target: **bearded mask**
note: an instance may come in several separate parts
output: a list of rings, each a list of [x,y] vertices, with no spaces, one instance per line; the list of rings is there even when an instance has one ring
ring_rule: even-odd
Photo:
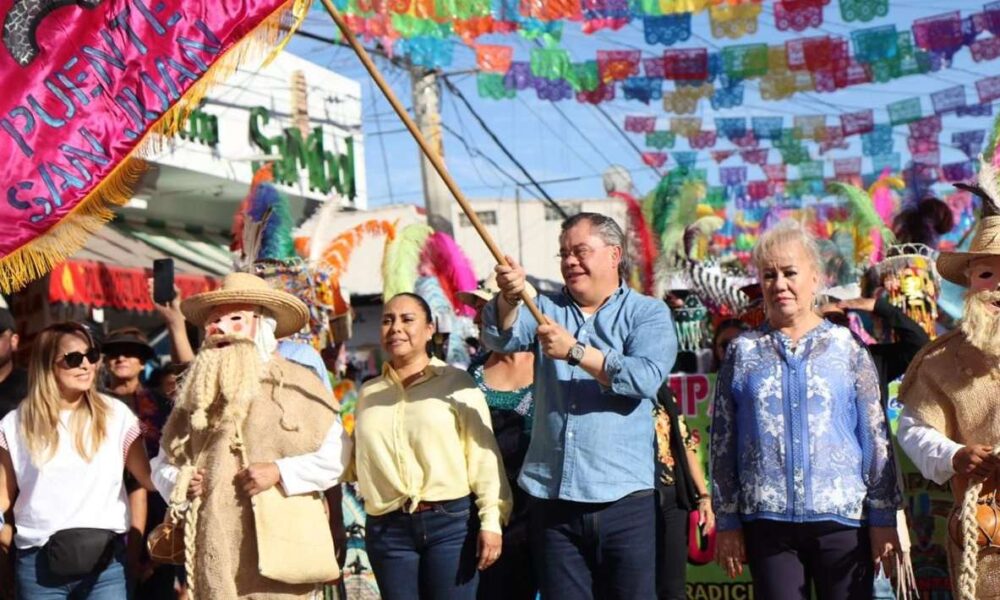
[[[986,255],[972,261],[968,269],[970,286],[965,298],[965,314],[961,324],[962,331],[971,344],[990,356],[1000,358],[1000,255]]]
[[[277,341],[274,334],[276,323],[274,319],[267,315],[258,307],[251,305],[234,305],[216,306],[209,314],[204,326],[204,332],[207,346],[209,341],[220,337],[249,340],[255,344],[261,361],[267,363],[277,348]]]
[[[259,308],[249,305],[221,305],[212,310],[204,325],[205,342],[185,376],[179,390],[177,402],[179,406],[190,412],[193,430],[203,430],[210,426],[216,428],[226,421],[240,422],[245,418],[251,401],[260,392],[261,380],[265,372],[265,366],[277,345],[274,335],[274,320],[262,314]]]

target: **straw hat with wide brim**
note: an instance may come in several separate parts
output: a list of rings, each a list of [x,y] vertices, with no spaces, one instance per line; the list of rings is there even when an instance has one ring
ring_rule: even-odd
[[[220,289],[191,296],[181,303],[181,310],[187,320],[199,326],[203,326],[213,308],[222,305],[246,304],[263,308],[278,321],[275,333],[276,338],[286,337],[300,331],[308,320],[308,310],[305,304],[292,294],[272,288],[266,281],[252,274],[237,272],[225,276]]]
[[[1000,175],[997,168],[987,161],[981,160],[978,185],[954,184],[957,188],[972,192],[983,200],[983,212],[968,250],[964,252],[941,252],[936,262],[937,270],[941,277],[963,287],[969,287],[968,269],[972,260],[981,257],[1000,254],[1000,188]]]
[[[963,287],[969,287],[970,283],[968,272],[969,264],[976,258],[993,255],[1000,255],[1000,215],[981,218],[968,251],[964,252],[941,252],[936,262],[937,272],[945,279]]]
[[[475,308],[477,300],[482,300],[488,302],[500,291],[496,281],[495,273],[490,275],[477,289],[469,291],[460,291],[456,293],[457,299],[465,305]],[[537,297],[537,291],[531,284],[525,281],[526,289],[530,297]]]

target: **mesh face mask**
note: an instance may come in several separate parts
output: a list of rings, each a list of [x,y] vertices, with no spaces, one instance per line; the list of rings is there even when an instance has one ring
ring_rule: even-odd
[[[680,351],[694,352],[705,346],[707,335],[705,321],[707,314],[707,309],[697,296],[690,293],[685,299],[682,307],[673,310],[674,324],[678,340],[678,347]]]

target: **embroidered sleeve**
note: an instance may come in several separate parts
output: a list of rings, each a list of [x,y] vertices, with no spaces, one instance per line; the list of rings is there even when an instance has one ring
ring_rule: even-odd
[[[674,460],[671,454],[670,439],[670,420],[668,415],[662,407],[656,406],[654,413],[658,460],[665,467],[672,470],[674,466]]]
[[[713,508],[717,518],[717,527],[719,531],[735,530],[741,528],[741,520],[739,514],[739,480],[737,460],[737,446],[736,413],[732,387],[736,357],[735,347],[731,346],[728,352],[718,377],[713,407],[711,430],[710,468],[713,489],[712,500]]]
[[[684,415],[679,415],[678,419],[679,423],[679,435],[685,449],[696,452],[699,446],[697,438],[692,434],[686,422]]]
[[[890,440],[887,421],[882,406],[877,371],[868,351],[855,344],[852,360],[855,377],[855,394],[858,421],[855,429],[863,454],[862,475],[868,491],[865,501],[868,511],[869,524],[878,527],[895,527],[896,510],[902,505],[897,483],[892,445]]]

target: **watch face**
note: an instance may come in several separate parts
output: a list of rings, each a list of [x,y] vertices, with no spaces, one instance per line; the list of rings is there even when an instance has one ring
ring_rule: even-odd
[[[575,362],[579,362],[583,358],[584,354],[584,345],[578,344],[572,347],[570,351],[570,356]]]

